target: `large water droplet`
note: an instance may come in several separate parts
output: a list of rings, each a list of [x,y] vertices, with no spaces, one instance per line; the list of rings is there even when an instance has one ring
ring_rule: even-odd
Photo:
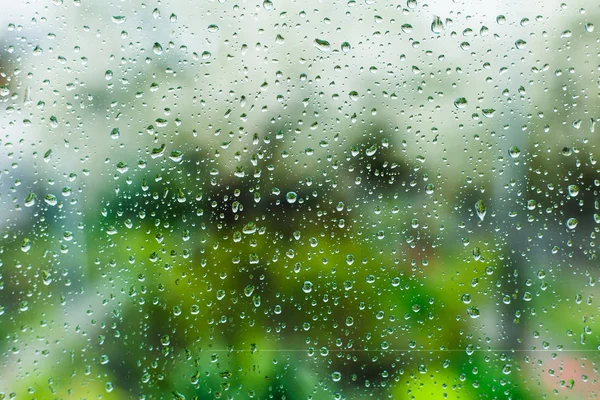
[[[286,194],[286,201],[290,204],[292,204],[296,202],[298,197],[297,193],[292,191]]]
[[[509,148],[508,152],[511,158],[517,158],[519,157],[521,153],[520,149],[516,146],[511,146],[513,147]]]
[[[309,293],[312,291],[313,287],[313,283],[310,281],[305,281],[303,284],[302,289],[304,293]]]
[[[431,31],[436,34],[441,34],[444,28],[443,22],[439,16],[434,16],[433,22],[431,24]]]
[[[325,52],[330,51],[331,47],[330,43],[327,41],[316,38],[314,41],[314,46],[321,51]]]
[[[456,99],[455,98],[454,104],[456,108],[461,109],[466,107],[468,103],[466,98],[464,97],[460,97]]]
[[[481,221],[483,221],[486,214],[486,206],[482,200],[478,200],[475,205],[475,209],[478,216]]]

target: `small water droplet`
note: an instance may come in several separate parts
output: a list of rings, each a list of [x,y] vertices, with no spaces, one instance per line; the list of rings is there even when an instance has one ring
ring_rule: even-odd
[[[566,223],[566,226],[570,229],[575,229],[578,224],[578,220],[575,218],[569,218]]]

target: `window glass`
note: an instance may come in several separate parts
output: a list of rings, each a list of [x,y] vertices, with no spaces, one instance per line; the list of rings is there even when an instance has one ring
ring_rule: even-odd
[[[590,399],[598,395],[598,234],[600,227],[600,51],[598,3],[584,0],[483,1],[285,0],[159,0],[135,1],[37,0],[4,2],[0,24],[0,399],[26,398],[149,399],[541,399]]]

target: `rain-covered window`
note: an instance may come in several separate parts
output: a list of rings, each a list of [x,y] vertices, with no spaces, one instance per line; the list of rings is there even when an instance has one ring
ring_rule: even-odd
[[[0,399],[582,399],[598,397],[600,355],[598,234],[600,227],[600,6],[593,0],[430,0],[253,0],[4,0],[0,22]]]

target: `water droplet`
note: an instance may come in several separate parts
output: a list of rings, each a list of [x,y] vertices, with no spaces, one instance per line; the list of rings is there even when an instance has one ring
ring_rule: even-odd
[[[436,34],[441,34],[444,29],[444,26],[442,21],[440,17],[438,16],[434,16],[433,22],[431,24],[431,31]]]
[[[211,33],[215,33],[219,31],[219,29],[218,25],[214,24],[210,24],[207,29]]]
[[[494,116],[495,110],[496,109],[482,109],[482,114],[486,117],[488,118],[492,118]]]
[[[122,174],[128,171],[129,168],[127,163],[120,161],[122,162],[118,162],[116,166],[117,171],[121,173]]]
[[[25,199],[24,205],[27,207],[32,207],[36,202],[37,196],[35,193],[31,192],[32,193],[29,193]]]
[[[475,261],[479,261],[481,257],[481,251],[479,247],[475,247],[473,250],[473,257]]]
[[[486,206],[482,200],[478,200],[475,205],[475,210],[480,220],[483,221],[486,214]]]
[[[521,153],[520,149],[516,146],[511,146],[513,147],[509,148],[508,152],[511,158],[515,158],[515,159],[519,157]]]
[[[594,25],[591,23],[586,23],[585,28],[586,32],[590,33],[594,31]]]
[[[264,0],[263,3],[263,8],[268,11],[272,9],[273,7],[273,2],[270,0]]]
[[[48,271],[44,270],[42,270],[42,280],[43,284],[47,286],[51,284],[53,280],[52,276]]]
[[[153,52],[157,55],[161,55],[163,53],[163,49],[161,45],[157,42],[155,42],[153,46]]]
[[[471,318],[475,319],[479,317],[480,317],[480,311],[477,307],[473,306],[472,306],[467,309],[467,313]]]
[[[24,238],[22,241],[21,245],[21,249],[23,252],[27,252],[31,249],[32,243],[30,239],[28,238]]]
[[[50,149],[46,151],[43,157],[44,161],[47,162],[52,158],[53,153],[52,149]]]
[[[316,38],[314,41],[314,46],[321,51],[324,52],[330,51],[331,47],[330,43],[327,41]]]
[[[566,223],[566,226],[570,229],[575,229],[578,224],[578,220],[575,218],[569,218]]]
[[[257,227],[255,223],[254,222],[250,222],[243,226],[242,232],[245,234],[253,234],[257,231]]]
[[[309,293],[312,291],[313,287],[313,283],[310,281],[305,281],[302,286],[302,288],[303,292],[308,294]]]
[[[53,206],[57,205],[58,201],[56,196],[52,194],[47,194],[44,198],[44,200],[48,205]]]
[[[572,197],[576,197],[579,193],[579,189],[577,185],[569,185],[568,188],[569,195]]]
[[[296,202],[298,197],[297,193],[292,191],[286,194],[286,201],[290,204],[292,204]]]
[[[119,139],[120,136],[120,132],[119,128],[113,128],[110,133],[111,140],[112,139]]]
[[[373,144],[373,145],[366,149],[365,154],[370,157],[372,156],[376,153],[377,149],[377,144]]]
[[[183,152],[179,150],[174,150],[170,153],[169,157],[172,161],[179,162],[181,161],[183,156]]]
[[[332,381],[333,380],[335,382],[339,382],[341,380],[342,376],[342,374],[340,372],[336,371],[331,374]]]
[[[252,295],[255,289],[254,285],[247,285],[244,289],[244,295],[247,297],[253,296]]]
[[[351,49],[351,47],[350,43],[346,42],[343,42],[341,45],[341,49],[344,53],[348,53]]]
[[[515,47],[520,50],[525,49],[527,46],[527,42],[525,40],[519,39],[515,42]]]
[[[125,16],[112,16],[112,22],[116,24],[121,24],[127,21]]]
[[[456,99],[455,98],[454,104],[456,108],[461,109],[466,107],[468,103],[465,97],[460,97]]]

